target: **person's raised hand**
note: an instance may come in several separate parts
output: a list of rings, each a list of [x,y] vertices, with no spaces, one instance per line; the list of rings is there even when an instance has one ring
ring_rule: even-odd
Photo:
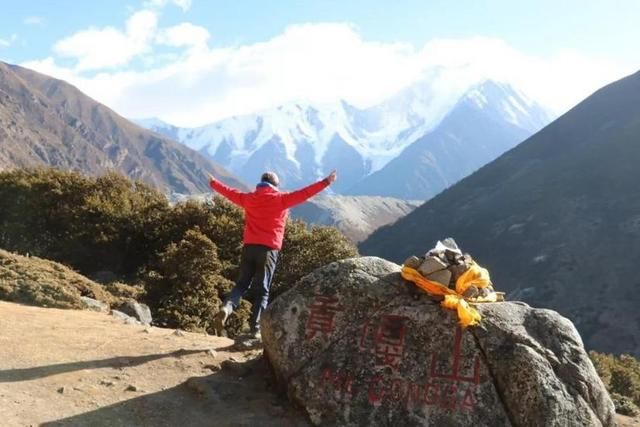
[[[336,181],[337,177],[337,171],[335,170],[333,170],[326,178],[329,183],[330,184],[331,184]]]

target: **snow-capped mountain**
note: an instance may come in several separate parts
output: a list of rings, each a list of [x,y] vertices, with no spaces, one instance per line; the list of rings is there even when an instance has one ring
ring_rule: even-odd
[[[386,196],[407,199],[429,199],[512,148],[544,126],[549,120],[548,114],[534,103],[507,86],[488,81],[467,92],[456,104],[435,129],[418,139],[380,170],[367,176],[348,190],[346,194]]]
[[[178,133],[180,128],[167,123],[159,119],[155,118],[147,118],[145,119],[135,119],[131,120],[131,121],[144,128],[151,130],[160,134],[171,138],[175,140],[179,139]]]
[[[303,103],[292,103],[255,114],[230,118],[195,129],[177,128],[155,119],[136,121],[141,125],[176,139],[221,164],[247,182],[255,182],[264,170],[277,170],[284,188],[294,188],[323,176],[333,169],[340,170],[340,178],[332,189],[339,193],[346,193],[365,178],[381,170],[414,142],[435,129],[461,100],[436,90],[426,81],[422,81],[404,90],[381,104],[362,110],[343,101],[332,104],[314,105]],[[526,137],[538,130],[550,121],[550,115],[545,110],[507,85],[486,82],[469,90],[463,96],[496,120],[508,122],[526,131]]]

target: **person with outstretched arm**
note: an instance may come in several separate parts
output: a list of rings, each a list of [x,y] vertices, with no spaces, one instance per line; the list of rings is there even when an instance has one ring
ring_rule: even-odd
[[[210,175],[209,180],[210,187],[233,203],[244,209],[245,217],[242,254],[239,267],[240,271],[235,286],[227,298],[221,310],[215,317],[214,328],[220,335],[229,316],[239,305],[241,298],[252,284],[257,287],[256,300],[252,302],[252,315],[250,319],[252,337],[260,340],[260,318],[268,303],[270,289],[279,253],[283,242],[288,209],[305,201],[322,191],[336,180],[337,174],[335,170],[325,178],[304,188],[291,192],[279,192],[279,177],[273,172],[264,172],[254,192],[243,192],[225,185]]]

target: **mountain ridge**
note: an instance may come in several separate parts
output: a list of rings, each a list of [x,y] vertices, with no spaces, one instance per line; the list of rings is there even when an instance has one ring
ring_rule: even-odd
[[[378,195],[409,199],[422,199],[427,200],[449,187],[525,139],[540,128],[546,119],[542,110],[532,109],[527,113],[523,104],[527,102],[524,98],[518,98],[516,93],[492,82],[488,81],[466,93],[456,104],[435,129],[405,148],[401,154],[392,160],[382,169],[368,176],[348,190],[348,194],[365,195]]]
[[[244,184],[225,169],[180,144],[142,128],[128,121],[107,107],[93,100],[68,83],[19,66],[0,62],[0,168],[49,166],[80,171],[93,175],[115,170],[134,179],[138,179],[160,189],[189,193],[201,191],[207,188],[206,175],[210,173],[231,184],[246,188]]]
[[[375,229],[393,222],[412,211],[424,202],[419,200],[402,200],[388,197],[374,196],[318,195],[303,204],[291,209],[291,216],[312,224],[334,226],[344,233],[354,243],[360,242],[370,235]]]
[[[288,188],[297,187],[334,169],[345,171],[335,189],[340,194],[354,194],[351,188],[368,176],[382,169],[423,136],[436,128],[462,98],[475,91],[490,89],[498,93],[502,87],[504,101],[501,105],[489,106],[497,110],[511,108],[511,115],[521,118],[530,113],[530,118],[519,123],[529,134],[537,130],[549,121],[549,113],[537,104],[528,99],[506,84],[484,82],[473,87],[454,102],[433,91],[427,83],[415,84],[381,104],[361,110],[343,101],[319,106],[306,103],[292,103],[254,114],[226,119],[194,129],[182,129],[151,119],[137,121],[167,135],[176,136],[179,141],[209,156],[247,181],[252,181],[257,178],[255,170],[275,169],[279,171],[283,184]],[[494,112],[501,121],[511,120],[507,115]],[[369,195],[384,195],[398,197],[398,194],[365,193]],[[486,98],[493,99],[497,97],[488,92]],[[422,195],[410,198],[425,199]],[[507,104],[510,98],[516,104]]]

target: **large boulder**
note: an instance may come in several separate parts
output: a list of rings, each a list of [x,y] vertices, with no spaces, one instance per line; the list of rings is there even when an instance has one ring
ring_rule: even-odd
[[[135,300],[129,299],[122,304],[118,308],[119,311],[129,316],[134,318],[146,326],[150,326],[153,320],[150,308],[145,304],[139,303]]]
[[[510,302],[480,305],[481,325],[463,330],[458,327],[456,312],[445,309],[400,277],[398,265],[372,256],[334,262],[311,273],[271,304],[262,318],[262,334],[265,351],[280,385],[294,402],[303,407],[315,425],[540,426],[613,426],[614,407],[583,347],[580,337],[571,322],[555,312]]]

